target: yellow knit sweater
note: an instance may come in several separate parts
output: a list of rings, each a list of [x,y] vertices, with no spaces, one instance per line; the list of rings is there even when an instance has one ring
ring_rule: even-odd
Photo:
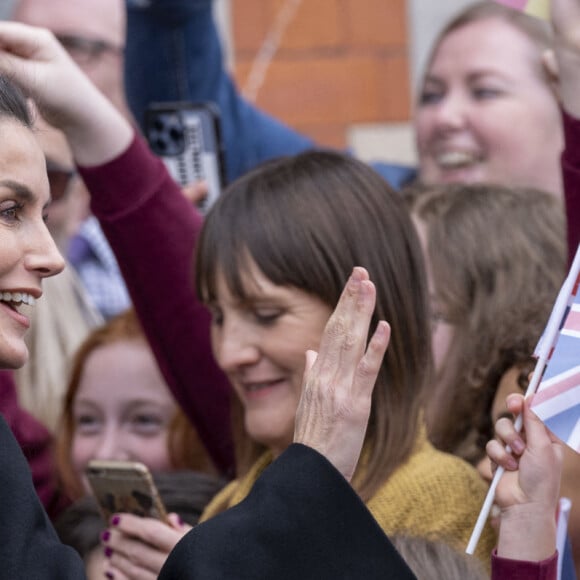
[[[421,429],[412,454],[406,462],[398,468],[370,500],[367,505],[381,527],[389,536],[403,535],[443,541],[461,551],[465,549],[484,500],[487,487],[474,468],[462,460],[451,455],[437,451],[427,440],[425,430]],[[254,464],[245,476],[232,482],[216,495],[206,508],[200,521],[204,521],[216,515],[224,504],[231,507],[241,502],[249,493],[254,483],[273,459],[271,452],[265,452]],[[495,534],[489,524],[485,528],[478,545],[476,554],[486,566],[490,567],[490,554],[496,542]]]

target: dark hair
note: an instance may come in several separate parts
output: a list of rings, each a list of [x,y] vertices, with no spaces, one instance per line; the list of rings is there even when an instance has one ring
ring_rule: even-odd
[[[26,101],[26,98],[19,87],[6,76],[0,74],[0,118],[14,119],[29,129],[33,129],[33,121],[31,113]]]
[[[409,193],[412,212],[426,228],[426,250],[434,285],[434,298],[444,320],[453,325],[453,336],[445,360],[434,383],[437,395],[427,414],[431,438],[437,447],[460,456],[474,464],[484,456],[486,442],[494,436],[491,409],[499,382],[506,371],[513,367],[521,369],[520,385],[524,385],[531,367],[531,355],[548,318],[565,273],[566,256],[564,211],[560,199],[545,192],[529,188],[512,188],[483,184],[469,185],[423,186]]]
[[[219,492],[226,482],[218,477],[192,471],[177,471],[153,473],[153,478],[163,503],[167,511],[177,513],[183,521],[193,526],[198,522],[200,516],[208,502]],[[100,512],[94,496],[88,495],[78,500],[66,509],[55,521],[55,527],[60,539],[63,543],[72,547],[84,558],[95,548],[100,544],[100,535],[107,525]]]
[[[424,270],[419,242],[402,198],[370,167],[346,155],[333,152],[312,151],[266,163],[234,182],[209,212],[199,241],[196,263],[196,290],[205,303],[216,301],[216,281],[219,271],[234,296],[245,299],[244,278],[250,259],[273,284],[297,288],[319,298],[333,309],[354,266],[366,267],[377,290],[373,329],[380,318],[391,324],[391,341],[373,395],[373,404],[367,433],[364,466],[355,477],[355,488],[364,500],[368,499],[399,465],[409,457],[416,439],[422,391],[431,369],[431,361]],[[249,459],[238,450],[238,476],[248,467]]]

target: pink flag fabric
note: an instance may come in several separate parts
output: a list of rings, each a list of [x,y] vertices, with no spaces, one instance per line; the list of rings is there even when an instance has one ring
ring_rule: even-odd
[[[578,276],[568,299],[568,304],[559,326],[559,331],[555,341],[551,348],[551,353],[540,383],[532,399],[531,408],[554,434],[573,449],[580,454],[580,293],[578,289],[580,282],[580,276]]]

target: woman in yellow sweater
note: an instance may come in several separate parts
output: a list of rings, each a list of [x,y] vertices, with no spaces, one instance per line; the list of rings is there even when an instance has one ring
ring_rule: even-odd
[[[459,549],[464,549],[487,489],[471,466],[459,459],[435,450],[427,440],[422,411],[431,378],[430,322],[421,249],[403,200],[371,168],[344,155],[327,152],[309,152],[265,164],[233,183],[206,218],[198,249],[195,276],[198,294],[213,313],[212,341],[215,359],[228,376],[235,392],[233,419],[238,443],[237,478],[212,501],[204,515],[206,519],[244,500],[260,473],[293,441],[295,415],[301,392],[307,350],[317,350],[325,326],[354,265],[366,268],[377,289],[374,323],[386,319],[391,327],[391,340],[374,391],[370,419],[361,459],[351,483],[386,533],[440,539]],[[107,545],[113,577],[137,577],[136,570],[148,569],[151,573],[185,530],[164,530],[158,522],[138,520],[124,513],[110,529]],[[489,528],[479,546],[479,556],[487,565],[495,537]],[[334,333],[345,332],[338,320]]]

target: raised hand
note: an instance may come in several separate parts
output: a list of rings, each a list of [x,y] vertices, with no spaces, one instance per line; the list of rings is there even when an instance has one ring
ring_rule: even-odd
[[[369,328],[375,304],[375,288],[364,268],[355,268],[327,325],[322,338],[319,352],[308,351],[302,393],[296,416],[294,441],[311,447],[323,454],[349,481],[354,473],[362,447],[370,412],[372,392],[390,339],[390,328],[386,322],[380,321],[367,347]]]
[[[21,86],[25,93],[32,97],[46,120],[65,133],[77,162],[83,165],[95,165],[114,158],[126,148],[132,139],[133,131],[130,125],[114,107],[96,88],[72,60],[50,31],[18,23],[2,21],[0,25],[0,71]]]

